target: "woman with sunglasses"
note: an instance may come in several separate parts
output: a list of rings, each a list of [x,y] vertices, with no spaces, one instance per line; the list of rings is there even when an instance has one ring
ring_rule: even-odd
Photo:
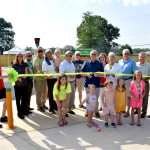
[[[18,113],[18,117],[21,119],[24,119],[25,118],[24,115],[27,116],[28,116],[29,113],[31,113],[27,108],[27,81],[26,76],[22,76],[24,77],[19,77],[15,83],[14,90],[15,90],[16,104]],[[16,57],[14,63],[12,67],[13,68],[19,73],[17,74],[27,74],[28,70],[28,64],[24,62],[22,53],[18,53],[17,55],[16,53]]]

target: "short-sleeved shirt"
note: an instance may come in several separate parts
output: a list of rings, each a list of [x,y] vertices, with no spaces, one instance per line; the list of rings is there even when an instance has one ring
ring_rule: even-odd
[[[36,56],[33,61],[34,73],[37,74],[37,69],[36,71],[35,66],[39,66],[39,71],[43,72],[42,71],[42,64],[44,60],[44,56],[42,59],[38,56]],[[36,80],[45,80],[45,77],[43,76],[38,76],[37,75]]]
[[[73,61],[72,61],[75,66],[75,71],[76,73],[80,73],[82,71],[80,71],[84,62],[81,60],[77,61],[75,60]],[[81,75],[76,75],[76,78],[81,78]]]
[[[104,72],[104,68],[102,63],[100,61],[96,60],[94,63],[90,60],[89,60],[85,62],[84,63],[81,69],[81,72]],[[89,84],[93,84],[97,87],[95,88],[100,88],[101,84],[101,78],[99,77],[95,77],[93,73],[92,75],[92,78],[91,79],[87,77],[86,76],[85,83],[85,87],[88,87]]]
[[[121,65],[123,75],[124,74],[133,74],[137,69],[137,67],[135,61],[132,59],[130,58],[126,61],[125,61],[122,59],[117,62]],[[132,78],[132,76],[123,76],[124,79],[128,79]]]
[[[143,73],[141,74],[144,75],[150,76],[150,64],[147,62],[143,62],[145,63],[141,64],[138,62],[136,62],[136,63],[138,70],[139,70]]]
[[[12,68],[14,68],[18,73],[19,74],[25,74],[25,68],[29,66],[28,65],[27,63],[24,63],[20,65],[18,64],[13,64]],[[23,87],[27,85],[27,79],[25,78],[21,78],[22,80],[22,82],[18,81],[18,79],[15,83],[15,86],[19,86]]]
[[[66,86],[64,85],[60,85],[60,91],[58,91],[57,86],[57,81],[54,86],[53,93],[54,100],[57,100],[55,95],[58,95],[59,99],[59,100],[63,100],[66,99],[66,95],[67,93],[71,93],[71,86],[69,82],[67,82],[67,88],[65,89]]]
[[[60,64],[59,71],[61,73],[75,73],[75,67],[73,63],[71,61],[71,63],[66,60],[65,60]],[[69,82],[71,82],[75,80],[75,78],[68,78],[70,77],[67,78]]]
[[[4,88],[4,84],[3,79],[0,79],[0,90]],[[2,72],[1,65],[0,66],[0,76],[2,76]]]
[[[31,69],[33,73],[34,71],[32,61],[30,61],[27,59],[25,59],[25,61],[28,65],[28,69]],[[26,78],[33,79],[33,77],[32,77],[28,77]],[[29,75],[29,72],[28,73]]]

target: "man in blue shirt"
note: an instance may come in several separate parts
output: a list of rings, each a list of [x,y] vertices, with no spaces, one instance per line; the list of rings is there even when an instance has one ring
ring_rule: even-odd
[[[123,59],[119,60],[118,64],[119,63],[121,66],[123,75],[124,74],[133,74],[137,69],[136,62],[132,59],[130,57],[130,51],[127,49],[125,49],[122,51]],[[127,107],[127,111],[124,115],[124,117],[128,117],[129,115],[131,100],[131,96],[129,92],[130,85],[130,81],[131,82],[133,77],[131,76],[123,76],[125,80],[125,85],[127,89],[127,96],[128,98],[126,103]]]
[[[95,72],[93,73],[95,74],[87,74],[82,76],[86,76],[85,83],[84,87],[85,85],[86,94],[90,93],[89,92],[88,89],[88,85],[90,84],[94,84],[96,86],[96,90],[95,95],[96,93],[97,106],[95,110],[95,115],[98,119],[100,116],[100,115],[98,111],[99,103],[98,104],[98,99],[100,91],[101,78],[103,75],[103,74],[94,73],[96,72],[104,72],[104,69],[103,64],[96,59],[97,57],[97,52],[96,50],[92,50],[90,54],[90,57],[91,59],[85,62],[84,63],[81,69],[81,72]]]

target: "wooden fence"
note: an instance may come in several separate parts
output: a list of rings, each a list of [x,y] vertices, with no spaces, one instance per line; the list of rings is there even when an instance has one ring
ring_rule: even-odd
[[[15,58],[15,55],[8,55],[10,56],[6,55],[0,55],[0,62],[1,66],[11,66],[12,64],[10,63],[14,62]],[[81,55],[81,60],[86,61],[90,59],[91,58],[86,56],[82,57]],[[130,56],[130,58],[134,59],[137,63],[138,60],[138,56]],[[116,56],[116,62],[118,62],[118,60],[122,59],[122,56]],[[150,56],[147,56],[146,59],[147,62],[150,62]],[[64,59],[64,56],[62,56],[62,59]],[[24,58],[25,60],[25,55]]]

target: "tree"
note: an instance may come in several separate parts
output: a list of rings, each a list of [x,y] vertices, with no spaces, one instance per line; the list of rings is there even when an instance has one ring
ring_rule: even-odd
[[[66,51],[71,51],[74,55],[75,49],[73,46],[69,45],[65,45],[63,49],[63,53],[64,55]]]
[[[104,52],[108,53],[111,48],[115,46],[117,46],[117,42],[116,44],[113,40],[117,39],[120,36],[119,31],[120,29],[116,27],[115,27],[111,24],[109,24],[107,20],[104,18],[100,16],[94,15],[90,12],[87,12],[83,13],[83,19],[79,27],[77,27],[77,38],[78,36],[77,44],[79,47],[80,48],[90,48],[99,50],[100,52]]]
[[[7,51],[12,48],[14,47],[14,38],[15,32],[11,29],[13,28],[11,23],[10,22],[6,22],[3,18],[0,18],[0,48],[2,55],[3,53],[3,51]]]
[[[131,56],[133,54],[133,50],[129,44],[124,44],[126,45],[122,45],[120,49],[119,56],[122,56],[122,51],[125,49],[129,49]]]

